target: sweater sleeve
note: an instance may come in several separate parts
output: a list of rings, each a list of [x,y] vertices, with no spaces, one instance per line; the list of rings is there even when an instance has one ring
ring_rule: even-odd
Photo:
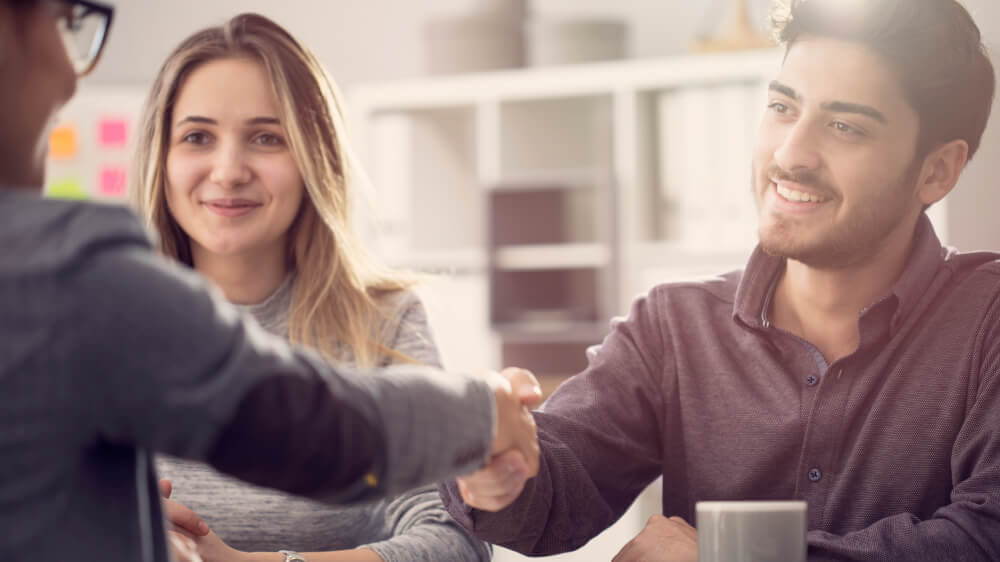
[[[453,475],[476,469],[488,453],[494,420],[492,392],[482,381],[413,366],[369,375],[333,368],[305,349],[292,347],[248,321],[192,273],[173,266],[144,249],[97,252],[64,277],[67,289],[77,295],[73,326],[66,331],[68,356],[88,377],[78,382],[82,400],[101,405],[94,415],[95,432],[111,443],[133,443],[178,456],[208,461],[218,468],[248,481],[335,503],[388,496]]]
[[[409,491],[391,500],[385,508],[381,523],[387,528],[389,538],[378,542],[361,545],[374,551],[387,562],[417,562],[425,560],[444,562],[487,561],[492,558],[492,549],[488,544],[473,537],[466,531],[447,513],[435,487],[431,486]],[[424,307],[418,298],[412,293],[405,293],[397,310],[398,323],[392,348],[408,358],[429,366],[440,367],[440,359]]]
[[[463,502],[454,480],[439,487],[445,504],[455,519],[481,539],[530,555],[549,555],[578,549],[618,519],[639,494],[661,471],[661,428],[665,427],[660,385],[665,369],[663,343],[650,298],[637,299],[627,320],[613,322],[613,328],[584,371],[563,383],[535,415],[541,452],[539,474],[528,482],[518,499],[504,510],[494,513],[472,509]]]

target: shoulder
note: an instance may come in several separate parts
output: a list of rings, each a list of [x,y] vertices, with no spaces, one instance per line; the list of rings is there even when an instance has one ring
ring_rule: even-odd
[[[375,298],[376,303],[382,313],[389,318],[400,318],[411,312],[423,312],[423,305],[421,299],[413,289],[400,289],[380,293]]]
[[[991,310],[1000,308],[1000,254],[993,252],[972,252],[960,253],[950,249],[945,251],[944,267],[949,275],[945,300],[966,302],[977,310]]]
[[[743,270],[736,270],[724,274],[693,279],[667,282],[655,286],[645,295],[635,301],[647,300],[647,306],[654,311],[672,311],[682,308],[690,310],[722,306],[729,309],[733,306],[738,288],[743,277]]]
[[[383,324],[390,333],[397,333],[415,330],[425,330],[429,323],[426,311],[420,298],[416,292],[411,289],[402,289],[382,293],[375,297],[376,305],[383,320]]]
[[[945,266],[955,273],[994,276],[1000,276],[1000,253],[989,251],[967,252],[960,252],[951,248],[943,248]]]
[[[17,270],[25,273],[61,269],[74,266],[95,254],[114,249],[151,249],[150,241],[136,216],[126,208],[116,205],[52,200],[28,195],[3,193],[0,197],[1,238],[6,251],[0,257],[0,270]]]
[[[418,295],[413,290],[403,289],[382,294],[377,299],[378,305],[384,318],[381,342],[393,350],[421,363],[439,367],[441,363],[426,311]],[[389,359],[390,363],[396,361]]]

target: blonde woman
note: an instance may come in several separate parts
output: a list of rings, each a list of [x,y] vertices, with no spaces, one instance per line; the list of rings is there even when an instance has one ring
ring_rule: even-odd
[[[145,106],[131,191],[136,209],[158,235],[161,252],[197,270],[219,286],[228,300],[241,306],[268,331],[317,349],[330,360],[368,369],[401,362],[440,363],[422,306],[408,289],[410,282],[374,265],[360,246],[349,220],[351,192],[357,171],[343,136],[345,128],[334,88],[314,56],[290,34],[266,17],[247,13],[190,36],[165,60]],[[232,480],[204,466],[165,457],[159,461],[168,512],[176,531],[193,537],[206,562],[246,560],[326,561],[489,560],[489,546],[470,537],[447,515],[434,488],[423,488],[386,502],[349,508],[330,508]],[[193,513],[204,519],[210,529],[184,525]],[[274,412],[273,416],[290,416],[295,412]]]

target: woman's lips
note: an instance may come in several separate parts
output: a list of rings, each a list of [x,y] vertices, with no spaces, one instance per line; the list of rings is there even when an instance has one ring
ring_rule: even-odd
[[[214,199],[212,200],[207,200],[202,203],[207,209],[216,214],[226,217],[236,217],[245,215],[252,212],[261,206],[261,204],[252,200],[240,199]]]

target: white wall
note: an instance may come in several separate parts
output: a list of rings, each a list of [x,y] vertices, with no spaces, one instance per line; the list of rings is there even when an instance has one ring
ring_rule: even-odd
[[[995,97],[991,120],[984,135],[979,151],[967,168],[955,191],[950,195],[949,206],[950,244],[964,250],[987,249],[1000,250],[1000,221],[996,217],[996,210],[1000,209],[1000,132],[1000,103]],[[981,30],[984,40],[992,55],[994,66],[1000,71],[1000,3],[995,0],[965,0],[964,4],[968,7]]]

